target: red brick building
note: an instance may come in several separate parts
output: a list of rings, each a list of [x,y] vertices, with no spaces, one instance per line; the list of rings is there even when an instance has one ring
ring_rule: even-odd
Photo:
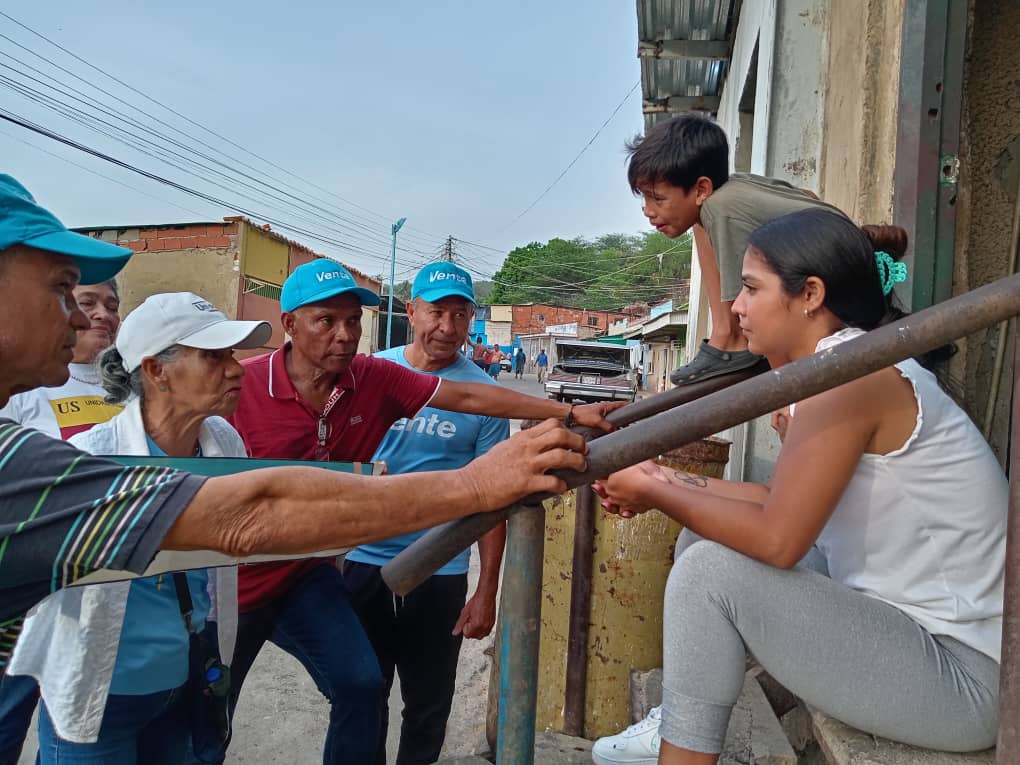
[[[92,237],[131,248],[135,253],[118,277],[124,316],[150,295],[161,292],[190,291],[205,297],[231,318],[269,321],[275,329],[265,348],[238,352],[238,358],[279,347],[285,339],[280,320],[280,290],[285,279],[298,266],[324,256],[301,244],[239,215],[216,222],[80,228],[76,230]],[[361,352],[370,352],[377,347],[377,308],[365,308]],[[358,285],[379,294],[381,282],[348,266]]]
[[[547,327],[578,323],[578,336],[591,336],[607,332],[610,324],[629,315],[619,311],[592,310],[543,304],[528,303],[512,306],[512,321],[511,330],[513,335],[538,334],[546,332]]]

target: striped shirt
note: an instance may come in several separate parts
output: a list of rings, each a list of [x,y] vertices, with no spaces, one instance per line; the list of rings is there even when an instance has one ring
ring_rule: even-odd
[[[0,418],[0,674],[8,662],[27,611],[46,596],[101,568],[142,573],[155,555],[165,535],[206,479],[166,468],[129,467],[79,451],[68,444]]]

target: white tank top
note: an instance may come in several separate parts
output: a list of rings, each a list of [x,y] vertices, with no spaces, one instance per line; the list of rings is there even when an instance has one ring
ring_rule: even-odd
[[[902,447],[885,455],[864,454],[835,510],[817,540],[834,580],[899,608],[934,635],[947,635],[999,661],[1001,639],[1008,485],[1002,469],[972,421],[940,387],[932,374],[910,359],[895,366],[913,386],[918,412],[914,430]],[[817,352],[864,333],[859,329],[845,329],[818,342]]]

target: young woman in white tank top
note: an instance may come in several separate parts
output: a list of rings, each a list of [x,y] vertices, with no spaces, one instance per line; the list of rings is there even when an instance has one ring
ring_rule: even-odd
[[[1003,471],[972,422],[919,363],[909,360],[798,403],[778,419],[785,432],[782,448],[769,486],[721,481],[671,471],[649,462],[620,472],[597,485],[606,510],[628,516],[656,507],[685,526],[666,596],[660,765],[714,764],[743,673],[743,651],[753,654],[763,666],[808,703],[862,729],[909,743],[943,749],[974,750],[994,744],[1002,612],[1007,484]],[[896,227],[858,227],[831,212],[808,210],[786,216],[755,231],[743,262],[743,288],[733,307],[752,352],[765,355],[774,369],[857,336],[898,315],[891,303],[891,286],[905,277],[906,234]],[[596,763],[656,762],[633,751],[645,739],[627,732],[595,744]],[[824,555],[823,577],[800,562],[814,549]]]

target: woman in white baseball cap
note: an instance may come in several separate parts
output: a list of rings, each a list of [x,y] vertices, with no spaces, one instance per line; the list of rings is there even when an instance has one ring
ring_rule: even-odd
[[[37,615],[27,620],[11,671],[39,676],[44,705],[40,709],[40,761],[44,763],[107,762],[184,763],[192,729],[188,702],[189,636],[182,614],[187,601],[178,599],[177,586],[186,587],[193,606],[191,627],[200,633],[207,618],[217,622],[220,654],[229,661],[236,632],[236,568],[217,568],[215,577],[203,570],[65,590],[44,602]],[[242,439],[225,419],[236,409],[243,371],[232,350],[262,347],[273,333],[268,322],[230,320],[202,297],[188,292],[152,295],[124,319],[116,343],[100,357],[100,370],[109,403],[127,402],[122,414],[71,440],[77,447],[94,454],[143,455],[179,457],[245,457]],[[80,617],[70,630],[61,626],[71,609],[54,599],[71,600]]]

